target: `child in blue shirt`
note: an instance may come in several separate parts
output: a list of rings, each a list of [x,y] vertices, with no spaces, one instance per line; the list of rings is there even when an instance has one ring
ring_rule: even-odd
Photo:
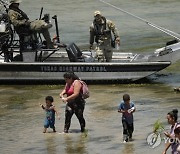
[[[57,111],[56,110],[54,105],[52,104],[54,100],[52,96],[48,96],[45,98],[46,104],[46,106],[45,106],[41,104],[40,105],[42,108],[46,113],[46,115],[44,123],[44,129],[43,133],[46,133],[48,127],[52,128],[54,133],[55,131],[56,133],[55,124],[55,112],[58,117],[60,120],[60,118]]]
[[[136,109],[135,108],[135,107],[134,103],[130,101],[130,98],[129,94],[124,94],[123,96],[123,100],[120,104],[118,110],[118,112],[122,113],[122,117],[123,133],[123,141],[125,142],[129,142],[127,141],[132,140],[132,134],[134,130],[133,117],[133,111],[134,113]]]

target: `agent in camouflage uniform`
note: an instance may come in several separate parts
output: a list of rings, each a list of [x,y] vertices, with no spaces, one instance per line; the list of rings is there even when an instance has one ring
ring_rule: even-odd
[[[30,31],[30,30],[35,32],[42,33],[47,43],[47,48],[53,48],[53,44],[50,37],[50,32],[49,34],[48,28],[51,28],[52,26],[52,25],[47,23],[43,20],[40,20],[30,21],[28,16],[23,11],[19,9],[19,2],[20,4],[21,0],[11,0],[8,12],[8,17],[9,15],[10,20],[13,25],[15,29],[18,34],[23,33]]]
[[[95,11],[94,14],[94,20],[91,26],[90,27],[90,48],[91,50],[94,42],[94,39],[97,44],[98,48],[96,49],[97,57],[102,61],[104,61],[104,56],[107,62],[111,61],[112,57],[112,44],[113,36],[116,43],[120,44],[120,40],[119,33],[115,25],[112,21],[108,20],[103,16],[102,16],[100,11]]]

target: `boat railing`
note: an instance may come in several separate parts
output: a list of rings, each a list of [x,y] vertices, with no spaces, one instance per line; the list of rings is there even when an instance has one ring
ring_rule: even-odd
[[[134,57],[129,61],[131,62],[135,60],[138,55],[139,54],[135,54]]]
[[[178,43],[167,46],[167,48],[171,48],[173,52],[174,51],[179,50],[180,48],[180,42]]]

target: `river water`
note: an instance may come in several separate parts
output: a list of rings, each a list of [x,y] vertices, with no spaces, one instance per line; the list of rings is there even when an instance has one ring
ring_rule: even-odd
[[[88,132],[82,135],[79,130],[79,126],[76,116],[73,117],[69,134],[58,134],[63,131],[64,121],[64,109],[65,105],[60,100],[58,96],[60,91],[64,88],[62,84],[50,85],[0,85],[0,124],[1,122],[0,131],[0,149],[2,154],[55,154],[59,153],[64,154],[113,154],[137,154],[150,153],[157,154],[162,153],[165,144],[162,136],[161,144],[155,148],[151,148],[147,143],[146,138],[152,132],[154,124],[159,118],[167,131],[169,127],[166,120],[166,114],[174,108],[180,109],[180,93],[174,92],[172,88],[180,86],[180,61],[155,75],[149,77],[147,82],[135,84],[94,84],[89,85],[91,96],[87,101],[84,115],[87,123],[87,128]],[[89,1],[85,0],[65,0],[67,1],[57,0],[45,1],[40,0],[32,1],[24,0],[20,7],[28,13],[31,19],[35,19],[39,17],[40,8],[44,6],[44,13],[57,14],[58,18],[61,40],[65,43],[75,42],[80,46],[84,46],[88,47],[89,35],[89,26],[93,19],[93,12],[98,9],[109,19],[113,20],[120,32],[121,40],[121,50],[135,52],[149,52],[154,50],[155,48],[163,46],[166,42],[174,39],[142,22],[116,10],[98,1],[94,0]],[[180,26],[179,6],[180,2],[177,0],[135,0],[110,0],[112,4],[122,8],[132,13],[158,25],[180,33]],[[134,119],[135,130],[133,136],[133,141],[126,144],[122,143],[122,132],[121,115],[116,111],[124,93],[129,93],[138,110],[134,114]],[[57,133],[52,133],[51,129],[48,129],[48,133],[43,134],[43,122],[45,114],[39,106],[39,103],[44,103],[44,99],[47,95],[51,95],[56,99],[54,103],[61,115],[61,119],[56,121]],[[54,36],[54,28],[51,28],[51,35]]]

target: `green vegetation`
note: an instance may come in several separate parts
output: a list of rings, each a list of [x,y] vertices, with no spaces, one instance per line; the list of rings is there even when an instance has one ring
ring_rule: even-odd
[[[160,132],[163,130],[164,130],[164,126],[162,124],[158,119],[154,124],[153,129],[154,134],[155,133]]]

